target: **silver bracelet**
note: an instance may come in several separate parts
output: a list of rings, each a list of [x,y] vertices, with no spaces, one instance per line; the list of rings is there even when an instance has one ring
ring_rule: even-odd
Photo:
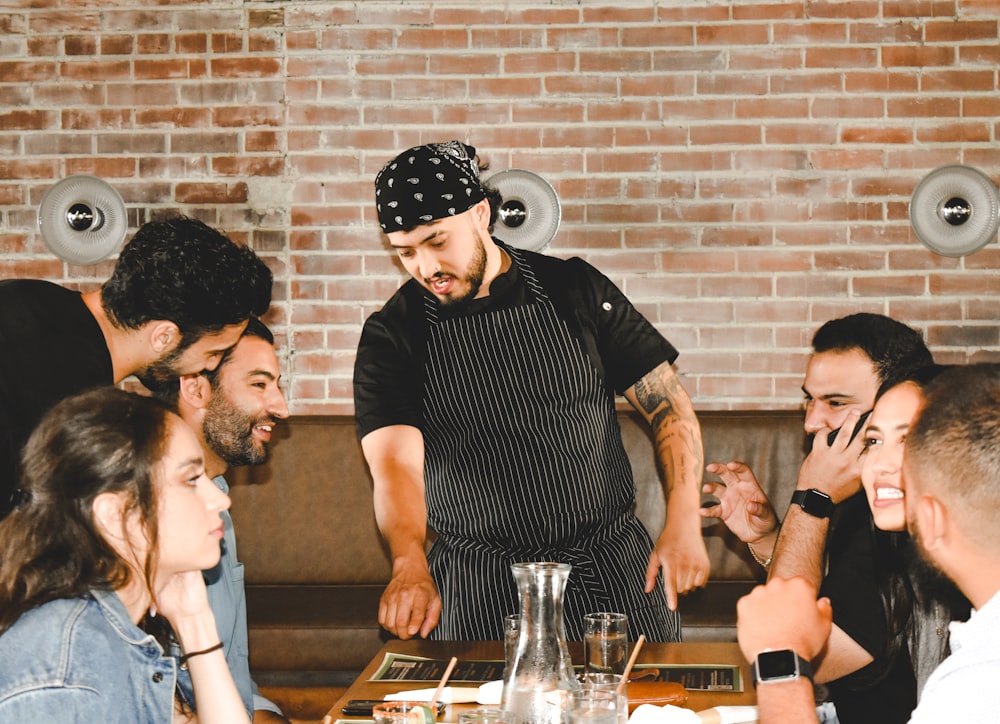
[[[772,563],[773,557],[773,552],[766,560],[762,560],[755,551],[750,543],[747,543],[748,549],[751,555],[756,562],[766,571]]]

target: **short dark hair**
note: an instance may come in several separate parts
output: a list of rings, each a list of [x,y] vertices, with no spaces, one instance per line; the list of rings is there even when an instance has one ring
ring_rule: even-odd
[[[155,398],[166,404],[175,411],[178,407],[180,382],[179,378],[161,379],[150,377],[144,377],[140,380],[150,391]],[[262,321],[252,316],[240,338],[253,337],[259,338],[273,345],[274,341],[273,333]],[[208,380],[213,390],[216,389],[218,373],[229,361],[232,353],[238,343],[226,351],[215,369],[210,371],[205,369],[200,373]]]
[[[869,313],[858,313],[825,322],[815,334],[812,341],[814,353],[860,349],[874,364],[881,385],[890,385],[916,370],[934,364],[933,356],[917,331],[887,316]]]
[[[181,337],[179,349],[187,348],[203,336],[265,313],[270,304],[273,279],[271,271],[251,249],[237,244],[218,231],[198,220],[182,216],[144,224],[120,253],[111,276],[101,288],[102,305],[111,322],[119,328],[136,329],[151,321],[166,320],[177,324]]]
[[[994,364],[955,365],[938,376],[925,388],[925,404],[908,430],[904,455],[905,470],[920,481],[920,492],[930,493],[947,502],[949,510],[960,523],[964,533],[994,550],[999,549],[997,534],[1000,530],[996,513],[1000,502],[1000,365]]]

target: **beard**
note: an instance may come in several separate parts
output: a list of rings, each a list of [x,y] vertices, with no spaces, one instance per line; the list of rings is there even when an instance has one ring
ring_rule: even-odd
[[[476,246],[472,257],[462,276],[455,277],[458,282],[466,284],[468,288],[465,293],[457,296],[438,297],[440,305],[455,309],[467,303],[476,297],[480,290],[484,280],[487,261],[484,242],[479,232],[475,231]],[[448,275],[437,273],[431,279]]]
[[[149,389],[153,389],[157,386],[168,385],[174,383],[185,373],[176,366],[187,347],[180,343],[176,348],[163,357],[154,361],[136,373],[137,378]]]
[[[230,466],[258,465],[267,461],[269,452],[266,444],[255,439],[253,433],[255,426],[262,424],[274,425],[274,420],[268,416],[255,417],[241,410],[230,402],[220,389],[215,391],[208,405],[203,423],[203,431],[206,442],[216,454]]]
[[[947,610],[951,619],[964,619],[968,617],[970,605],[967,599],[956,585],[934,561],[921,542],[919,527],[914,519],[908,523],[912,545],[907,547],[908,551],[904,558],[917,599],[925,610],[929,610],[935,604]]]

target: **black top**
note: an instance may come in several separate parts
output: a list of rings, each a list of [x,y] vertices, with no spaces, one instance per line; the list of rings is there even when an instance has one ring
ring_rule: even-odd
[[[827,546],[829,569],[821,587],[821,594],[830,598],[833,610],[833,622],[876,659],[864,668],[827,685],[841,724],[876,722],[888,724],[907,722],[916,704],[916,680],[907,648],[903,646],[888,669],[884,660],[886,644],[889,634],[877,583],[873,559],[871,515],[865,492],[862,490],[836,507]]]
[[[0,280],[0,433],[0,518],[9,513],[11,494],[17,486],[20,452],[31,432],[46,411],[60,400],[91,387],[114,384],[112,361],[99,325],[83,301],[80,293],[42,280]]]
[[[566,260],[525,251],[518,252],[526,256],[555,308],[607,384],[610,394],[623,392],[664,361],[674,362],[679,353],[633,306],[609,279],[579,257]],[[360,341],[354,371],[355,411],[359,437],[385,426],[399,424],[423,428],[421,396],[424,388],[423,370],[427,335],[424,299],[433,296],[411,278],[393,296],[384,307],[366,320]],[[489,295],[459,306],[458,314],[473,315],[488,310],[509,308],[531,302],[528,291],[516,263],[491,282]],[[438,306],[440,316],[444,319],[451,310]]]

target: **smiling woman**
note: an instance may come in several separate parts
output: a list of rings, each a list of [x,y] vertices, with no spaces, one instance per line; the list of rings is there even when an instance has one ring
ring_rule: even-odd
[[[220,560],[221,514],[230,501],[205,475],[200,444],[182,420],[157,401],[108,386],[61,401],[44,418],[27,443],[17,507],[0,525],[0,550],[6,551],[0,565],[0,721],[32,721],[171,722],[174,715],[195,706],[201,722],[240,722],[248,719],[225,662],[200,570]],[[195,702],[181,702],[175,695],[177,663],[188,666],[195,686]],[[184,652],[179,662],[164,651],[174,641]]]
[[[931,574],[920,564],[907,531],[905,482],[901,474],[907,431],[925,402],[923,391],[926,385],[945,368],[936,364],[916,370],[901,380],[896,380],[880,388],[866,431],[861,478],[877,531],[873,531],[873,563],[878,574],[879,590],[890,634],[887,644],[887,659],[903,656],[909,656],[916,677],[918,694],[930,673],[948,655],[948,621],[967,618],[969,611],[968,603],[952,585]]]

